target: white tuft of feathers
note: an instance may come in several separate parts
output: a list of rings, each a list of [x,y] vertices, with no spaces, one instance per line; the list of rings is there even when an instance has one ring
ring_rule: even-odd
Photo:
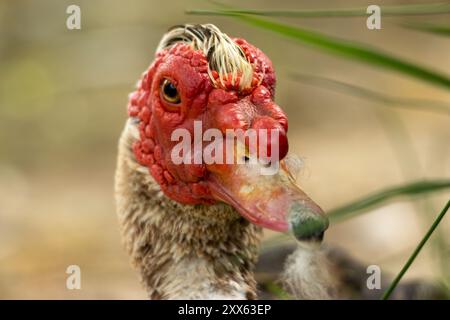
[[[324,253],[316,248],[305,247],[299,245],[295,252],[288,257],[285,263],[285,269],[281,280],[284,287],[289,294],[293,295],[296,299],[307,300],[318,299],[322,300],[326,299],[336,299],[337,295],[337,288],[336,279],[333,275],[331,266]]]
[[[253,76],[253,66],[247,59],[241,47],[234,42],[228,35],[222,32],[214,24],[204,24],[198,25],[187,24],[174,27],[163,36],[156,50],[157,53],[178,43],[183,42],[191,45],[194,50],[201,50],[207,58],[208,62],[208,73],[213,83],[217,87],[225,87],[224,79],[231,74],[231,82],[233,86],[238,86],[240,90],[251,87]],[[216,71],[219,76],[216,80],[213,76],[212,71]]]
[[[294,154],[289,153],[284,160],[285,165],[287,170],[291,176],[294,180],[295,181],[297,180],[299,175],[301,171],[304,167],[305,166],[304,161],[302,158]]]

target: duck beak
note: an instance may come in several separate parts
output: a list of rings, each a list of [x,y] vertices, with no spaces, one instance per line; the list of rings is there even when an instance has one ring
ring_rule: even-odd
[[[269,168],[255,161],[247,161],[247,163],[208,167],[210,189],[214,197],[231,205],[245,218],[256,225],[277,231],[286,232],[292,232],[299,241],[310,241],[319,242],[323,239],[323,235],[329,224],[328,220],[322,209],[303,192],[296,184],[284,160]]]

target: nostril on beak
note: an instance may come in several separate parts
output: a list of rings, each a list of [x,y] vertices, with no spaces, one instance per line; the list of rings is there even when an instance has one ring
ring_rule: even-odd
[[[306,242],[322,242],[324,237],[324,231],[319,231],[319,232],[311,234],[306,235],[308,236],[300,235],[295,235],[297,240],[299,241]]]
[[[311,208],[300,203],[296,203],[291,207],[290,218],[292,231],[297,240],[304,242],[316,242],[320,243],[323,239],[325,230],[328,228],[329,224],[328,218],[324,215],[322,211],[318,207],[318,212],[316,208]]]

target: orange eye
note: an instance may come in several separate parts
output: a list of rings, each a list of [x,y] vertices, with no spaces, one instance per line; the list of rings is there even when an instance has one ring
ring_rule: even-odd
[[[180,96],[176,87],[170,80],[166,79],[162,82],[161,88],[162,96],[166,102],[173,104],[178,104],[182,101],[181,100]]]

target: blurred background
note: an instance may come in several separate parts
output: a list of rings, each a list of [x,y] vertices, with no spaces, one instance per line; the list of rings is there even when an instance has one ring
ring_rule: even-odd
[[[155,48],[164,32],[172,25],[184,23],[213,23],[230,35],[244,38],[264,51],[273,61],[278,77],[276,100],[288,114],[290,150],[301,157],[305,163],[298,179],[304,190],[327,211],[388,187],[422,179],[450,179],[450,113],[430,111],[427,106],[415,108],[384,103],[366,97],[344,92],[293,77],[294,73],[306,74],[359,86],[390,96],[414,100],[432,100],[441,105],[450,105],[450,90],[394,72],[329,54],[246,24],[231,17],[185,15],[186,9],[215,7],[206,1],[99,0],[95,1],[17,0],[0,2],[0,299],[125,299],[146,297],[121,245],[113,198],[113,184],[117,141],[127,116],[126,112],[127,96],[142,73],[152,61]],[[326,244],[340,247],[365,264],[377,264],[387,273],[396,274],[450,196],[447,190],[396,201],[331,227],[326,235]],[[365,17],[305,19],[295,18],[277,18],[285,23],[300,26],[338,38],[360,42],[450,76],[450,38],[402,27],[401,21],[427,21],[449,25],[449,14],[426,16],[382,17],[382,30],[367,30]],[[449,277],[450,252],[449,241],[450,221],[447,217],[405,277],[441,282]],[[366,6],[374,1],[269,1],[234,1],[229,3],[242,7],[257,9],[327,9]],[[82,290],[66,290],[66,268],[73,264],[80,265],[82,273]],[[68,30],[66,9],[71,3],[81,6],[81,30]],[[405,4],[411,1],[377,1],[378,5]],[[270,240],[274,233],[267,232],[266,238]]]

